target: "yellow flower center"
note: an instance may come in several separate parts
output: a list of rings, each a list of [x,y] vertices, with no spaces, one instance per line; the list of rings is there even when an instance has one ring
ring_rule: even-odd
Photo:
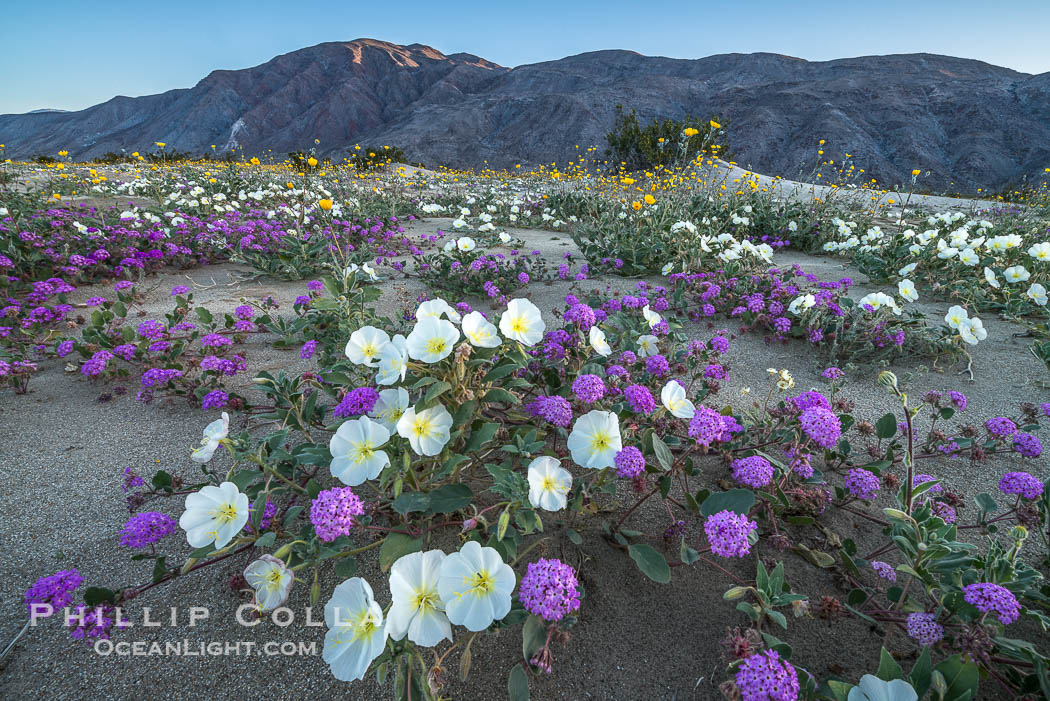
[[[602,452],[608,449],[610,444],[610,437],[607,431],[602,430],[595,433],[591,438],[591,453],[597,453]]]
[[[412,605],[415,610],[424,611],[435,608],[439,598],[436,592],[428,590],[420,590],[415,592]]]
[[[428,340],[426,348],[429,354],[440,354],[444,352],[447,347],[447,343],[444,339],[435,338]]]
[[[370,441],[365,441],[354,445],[357,452],[355,458],[355,462],[360,463],[365,461],[372,457],[375,452],[374,448]]]
[[[527,329],[527,325],[524,318],[520,317],[515,317],[511,320],[510,329],[515,333],[524,333]]]
[[[235,520],[237,516],[237,507],[232,503],[227,503],[219,506],[213,514],[214,519],[223,524],[229,523]]]
[[[495,578],[486,570],[480,570],[470,579],[471,589],[478,595],[486,595],[491,592],[495,585]]]
[[[412,429],[413,433],[418,437],[423,437],[429,434],[431,430],[430,422],[425,418],[416,416],[417,417],[413,424]]]

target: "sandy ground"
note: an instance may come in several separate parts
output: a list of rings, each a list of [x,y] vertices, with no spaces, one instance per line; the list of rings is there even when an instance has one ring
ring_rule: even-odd
[[[33,380],[29,396],[0,395],[0,473],[11,488],[0,493],[0,644],[6,645],[26,621],[21,593],[37,578],[60,569],[79,568],[90,584],[113,587],[147,580],[151,564],[129,561],[117,535],[128,515],[121,488],[121,471],[128,466],[147,476],[157,467],[188,476],[196,471],[188,456],[211,416],[183,403],[158,401],[146,407],[127,395],[102,404],[96,399],[105,388],[53,364]],[[306,626],[307,585],[297,585],[289,604],[297,620],[283,629],[269,622],[250,628],[237,624],[233,610],[248,599],[229,590],[229,574],[247,563],[238,560],[151,590],[129,605],[129,618],[136,626],[115,636],[126,641],[189,642],[195,650],[202,642],[285,641],[317,643],[315,655],[245,655],[203,656],[105,657],[70,639],[57,620],[46,621],[23,637],[0,668],[0,696],[7,698],[197,698],[214,696],[219,687],[226,698],[340,696],[358,699],[387,698],[372,678],[349,686],[334,680],[320,656],[324,628]],[[549,552],[579,567],[587,595],[570,644],[556,653],[554,675],[531,682],[533,699],[714,699],[725,672],[719,642],[728,627],[744,625],[744,617],[720,596],[734,582],[712,567],[676,568],[670,586],[648,581],[627,557],[601,539],[594,519],[580,549],[563,538],[556,517],[545,520],[553,539]],[[915,367],[907,391],[916,398],[929,389],[962,389],[971,399],[966,414],[976,422],[1000,413],[1014,413],[1019,401],[1049,401],[1050,393],[1038,387],[1047,370],[1027,352],[1027,340],[1011,338],[1017,327],[988,318],[989,339],[973,350],[977,383]],[[853,679],[876,668],[879,639],[861,621],[796,618],[781,637],[795,646],[794,662],[821,676],[836,674]],[[764,395],[768,367],[790,368],[800,390],[821,387],[821,365],[802,344],[768,346],[756,335],[736,339],[728,357],[732,379],[714,403],[747,403],[740,390],[748,385]],[[447,662],[448,694],[455,699],[498,699],[506,697],[506,675],[520,657],[520,628],[475,641],[469,680],[458,682],[458,652]],[[306,285],[267,279],[230,285],[239,266],[223,265],[192,270],[187,277],[208,287],[196,290],[196,300],[212,309],[232,309],[242,299],[272,294],[287,310]],[[948,460],[927,467],[961,493],[992,491],[1010,460],[975,470],[967,464]],[[874,382],[874,368],[860,368],[844,386],[857,418],[873,420],[894,407]],[[844,598],[840,583],[789,554],[760,551],[764,558],[784,558],[793,587],[815,597],[826,592]],[[273,351],[262,337],[253,337],[248,354],[251,369],[307,368],[294,351]],[[186,282],[186,274],[173,272],[155,277],[145,308],[159,317],[169,306],[169,287]],[[859,275],[838,261],[790,254],[778,255],[777,263],[797,262],[821,276]],[[388,314],[423,289],[416,281],[384,281],[381,306]],[[512,230],[555,261],[572,241],[543,231]],[[631,522],[640,530],[659,534],[667,524],[662,506],[654,502],[639,510]],[[527,291],[543,310],[559,305],[570,284],[532,285]],[[873,529],[834,517],[830,526],[862,545],[876,542]],[[385,578],[372,562],[358,571],[372,583],[379,601],[388,601]],[[740,578],[754,577],[755,554],[728,565]],[[185,606],[207,606],[211,617],[189,628]],[[150,505],[178,517],[182,500],[171,499]],[[726,469],[713,462],[704,467],[711,482],[727,477]],[[143,607],[166,623],[150,629],[141,625]],[[178,535],[164,542],[179,557],[190,551]],[[168,606],[182,606],[175,627],[166,622]],[[413,228],[431,231],[443,223],[432,219]],[[932,317],[943,316],[945,303],[928,305]],[[710,338],[707,326],[694,325],[695,337]],[[635,283],[612,278],[610,284],[625,290]],[[446,540],[431,544],[451,551],[456,543]],[[97,290],[82,287],[76,295],[86,298]],[[321,590],[328,593],[335,582],[330,574]],[[598,280],[582,283],[583,290],[607,282]],[[693,543],[702,538],[701,532],[688,533]],[[820,543],[816,532],[803,542]]]

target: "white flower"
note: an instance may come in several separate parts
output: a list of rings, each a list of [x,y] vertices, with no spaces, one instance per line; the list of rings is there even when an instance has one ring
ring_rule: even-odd
[[[675,264],[673,261],[664,265],[661,270],[661,274],[665,276],[669,275],[674,270]]]
[[[205,486],[198,492],[188,495],[185,502],[185,510],[178,523],[187,533],[187,539],[192,548],[200,548],[212,543],[218,549],[225,547],[243,528],[249,518],[249,501],[247,495],[241,493],[233,482],[224,482],[219,486]]]
[[[551,511],[559,511],[567,506],[567,496],[572,484],[572,476],[569,471],[561,467],[559,461],[555,458],[547,456],[536,457],[529,465],[527,476],[530,488],[529,493],[529,501],[533,507]]]
[[[797,231],[798,227],[798,226],[794,220],[793,220],[789,222],[788,227],[787,227],[789,231],[793,232]]]
[[[512,237],[508,234],[506,232],[502,232],[499,234],[499,238],[502,243],[506,243],[510,242]]]
[[[688,398],[684,387],[676,380],[670,380],[664,386],[661,391],[661,401],[664,407],[674,416],[679,418],[690,419],[695,415],[695,406]]]
[[[965,248],[959,255],[959,261],[969,267],[974,267],[980,262],[980,256],[971,248]]]
[[[445,613],[438,589],[441,566],[447,555],[439,550],[431,550],[426,552],[416,552],[400,557],[392,566],[389,580],[392,602],[387,619],[386,627],[391,639],[400,640],[407,635],[409,640],[418,645],[429,647],[435,646],[442,640],[452,640],[451,624]]]
[[[545,327],[540,311],[529,299],[511,299],[506,310],[501,314],[499,327],[504,336],[528,346],[534,345],[542,339]]]
[[[372,661],[382,653],[386,645],[387,631],[383,623],[383,608],[376,602],[370,585],[363,579],[355,577],[343,582],[336,587],[324,610],[328,630],[325,636],[322,658],[330,667],[335,678],[341,681],[352,681],[362,679]]]
[[[407,372],[408,352],[406,339],[400,333],[391,338],[391,342],[383,347],[378,357],[378,366],[376,378],[377,384],[382,385],[394,384],[405,379]]]
[[[513,569],[505,563],[496,549],[482,546],[477,541],[468,541],[459,552],[448,555],[441,564],[438,589],[448,617],[453,624],[462,625],[472,632],[483,630],[496,620],[501,620],[509,613],[511,606],[511,595],[516,585],[516,579]]]
[[[574,463],[586,468],[602,469],[613,465],[615,456],[622,448],[621,436],[616,414],[607,411],[593,410],[575,421],[567,442]]]
[[[1018,265],[1016,266],[1012,266],[1004,270],[1003,274],[1006,280],[1011,283],[1023,282],[1028,280],[1030,277],[1030,273],[1022,266]]]
[[[963,320],[958,327],[959,334],[963,341],[970,345],[976,345],[978,342],[987,338],[987,332],[984,328],[980,318],[974,317]]]
[[[457,311],[442,298],[437,298],[421,303],[417,309],[416,314],[416,320],[420,321],[428,317],[440,318],[444,315],[451,321],[455,323],[460,323],[461,317]]]
[[[662,321],[662,317],[657,313],[651,310],[648,304],[643,307],[642,312],[644,318],[648,323],[650,328],[653,328]]]
[[[789,304],[788,311],[794,315],[798,315],[802,312],[814,307],[816,303],[814,295],[810,294],[805,294],[797,297]]]
[[[410,398],[408,392],[403,388],[381,390],[378,394],[378,399],[373,407],[372,411],[368,412],[368,416],[375,419],[392,433],[396,430],[397,423],[409,405]]]
[[[963,322],[968,318],[968,312],[962,307],[958,305],[954,305],[949,309],[945,319],[946,324],[953,329],[958,329]]]
[[[345,354],[352,363],[373,368],[377,366],[378,357],[385,346],[390,343],[390,336],[384,331],[372,326],[365,326],[352,333],[345,349]]]
[[[386,452],[379,450],[390,438],[390,431],[383,425],[364,416],[357,419],[350,419],[341,424],[330,440],[329,448],[333,458],[330,466],[333,475],[346,485],[357,486],[370,479],[375,479],[391,461]]]
[[[898,271],[898,274],[902,277],[906,277],[912,273],[916,268],[918,264],[916,261],[905,266]]]
[[[484,318],[480,311],[472,311],[462,318],[462,330],[464,335],[473,346],[485,348],[495,348],[501,345],[502,340],[497,333],[496,327]]]
[[[909,280],[905,279],[898,282],[898,291],[901,297],[906,300],[912,302],[916,302],[918,299],[918,295],[913,283]]]
[[[859,685],[851,689],[848,694],[847,701],[917,701],[919,697],[913,686],[903,679],[897,679],[887,682],[873,675],[867,674],[860,679]]]
[[[428,364],[438,362],[451,354],[460,336],[460,331],[448,320],[428,316],[417,322],[415,326],[406,339],[409,357]]]
[[[418,413],[412,408],[408,408],[398,421],[396,429],[399,435],[409,440],[412,450],[419,455],[432,456],[439,454],[450,438],[450,428],[452,424],[452,417],[443,405],[438,405]]]
[[[243,574],[248,585],[254,590],[256,607],[261,611],[269,611],[281,606],[287,599],[294,582],[294,574],[283,561],[269,554],[264,554],[258,559],[249,564]]]
[[[1026,296],[1039,306],[1046,306],[1048,301],[1047,291],[1044,286],[1038,283],[1033,283],[1027,291]]]
[[[472,238],[468,237],[462,237],[457,240],[456,244],[459,250],[465,252],[473,251],[476,247],[476,242]]]
[[[607,340],[605,334],[596,324],[589,329],[589,341],[590,345],[595,352],[604,357],[608,357],[613,352]]]
[[[998,290],[1001,286],[993,270],[988,267],[984,267],[984,276],[987,283],[992,287]]]
[[[642,358],[643,358],[658,354],[659,351],[657,346],[658,341],[657,337],[652,335],[640,335],[637,340],[637,344],[638,350],[637,355]]]
[[[884,306],[889,307],[895,315],[900,315],[901,311],[894,298],[882,292],[874,292],[865,296],[858,301],[858,305],[862,307],[870,307],[876,311]]]
[[[1028,255],[1035,259],[1043,261],[1050,261],[1050,242],[1042,242],[1032,245],[1028,250]]]
[[[192,451],[191,456],[192,461],[199,464],[204,464],[210,461],[219,445],[221,440],[227,437],[229,425],[229,416],[227,412],[222,412],[221,418],[209,423],[204,430],[200,446]]]

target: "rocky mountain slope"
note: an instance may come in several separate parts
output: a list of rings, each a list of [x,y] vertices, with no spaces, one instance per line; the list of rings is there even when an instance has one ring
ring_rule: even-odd
[[[773,54],[727,54],[692,60],[650,57],[619,50],[600,51],[509,69],[469,54],[445,55],[431,47],[364,40],[322,44],[279,56],[255,68],[213,72],[192,88],[137,98],[118,97],[82,111],[0,115],[0,140],[14,158],[68,149],[73,157],[99,156],[109,151],[149,149],[156,140],[183,151],[242,149],[245,156],[272,152],[278,157],[320,141],[322,151],[335,155],[354,143],[399,145],[414,161],[455,166],[505,166],[570,160],[578,146],[603,145],[618,103],[644,117],[720,115],[730,120],[729,137],[739,163],[763,172],[795,177],[810,172],[817,158],[817,141],[825,139],[825,158],[841,159],[845,151],[873,177],[888,185],[906,181],[913,167],[931,171],[927,185],[959,190],[1000,187],[1042,175],[1050,163],[1050,73],[1033,76],[972,60],[925,54],[878,56],[814,62]]]

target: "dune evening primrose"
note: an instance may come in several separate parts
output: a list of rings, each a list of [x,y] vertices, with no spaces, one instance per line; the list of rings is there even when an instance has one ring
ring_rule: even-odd
[[[456,323],[461,323],[461,317],[459,312],[450,305],[443,298],[437,298],[420,303],[415,315],[417,321],[421,321],[425,318],[429,317],[438,318],[446,317],[449,321]]]
[[[385,626],[382,607],[376,602],[370,585],[363,578],[353,577],[339,584],[325,606],[325,622],[328,629],[325,636],[322,657],[329,666],[335,678],[341,681],[352,681],[362,679],[371,663],[385,649],[388,632]]]
[[[471,311],[462,318],[462,330],[464,335],[473,346],[483,348],[495,348],[500,346],[502,342],[494,325],[487,321],[479,311]]]
[[[385,331],[371,326],[365,326],[352,333],[345,349],[345,354],[352,363],[373,368],[377,366],[379,356],[384,347],[390,343],[390,337]]]
[[[369,417],[376,420],[391,433],[397,431],[397,423],[409,406],[410,398],[406,389],[400,388],[387,389],[379,391],[377,400],[372,408],[368,413]]]
[[[406,637],[413,643],[426,647],[433,647],[443,640],[452,640],[451,624],[444,611],[444,607],[438,589],[441,566],[447,555],[438,549],[424,552],[416,552],[400,557],[391,568],[389,583],[392,600],[386,623],[388,634],[393,640],[400,640]]]
[[[200,446],[191,452],[191,461],[200,464],[208,463],[212,458],[221,441],[227,437],[229,428],[229,416],[227,412],[222,412],[221,418],[209,423],[204,430]]]
[[[294,583],[294,574],[283,561],[269,554],[265,554],[248,565],[243,574],[246,582],[254,591],[256,608],[262,612],[273,610],[282,605],[287,599]]]
[[[645,335],[640,335],[637,340],[637,353],[638,357],[643,358],[658,354],[658,340],[656,336],[647,334]]]
[[[607,340],[604,332],[597,326],[592,326],[588,333],[588,338],[590,346],[595,352],[604,357],[608,357],[613,352]]]
[[[249,517],[249,501],[247,495],[243,494],[233,482],[224,482],[218,486],[205,486],[198,492],[187,496],[185,503],[185,510],[179,520],[179,526],[186,531],[189,544],[196,549],[212,543],[217,550],[225,547],[243,528]]]
[[[505,337],[519,342],[527,346],[531,346],[541,341],[546,327],[539,309],[531,301],[524,299],[513,299],[508,302],[507,309],[501,314],[499,328]]]
[[[374,422],[366,415],[358,419],[352,419],[342,423],[330,440],[329,447],[332,455],[331,470],[333,475],[346,485],[357,486],[370,479],[375,479],[391,461],[386,452],[379,450],[390,438],[390,431],[380,423]]]
[[[408,354],[410,358],[426,363],[436,363],[451,354],[460,336],[459,330],[449,321],[431,316],[427,316],[417,322],[415,326],[406,339]]]
[[[661,402],[667,411],[677,418],[692,419],[696,411],[694,404],[688,399],[685,389],[677,380],[670,380],[663,387],[661,391]]]
[[[378,364],[375,382],[380,385],[391,385],[404,380],[407,373],[408,351],[406,338],[400,334],[396,334],[389,343],[383,346],[378,355]]]
[[[541,456],[532,460],[528,467],[527,477],[529,485],[529,500],[531,505],[536,508],[541,508],[548,511],[559,511],[567,506],[567,495],[572,485],[572,476],[569,471],[561,467],[560,463],[555,457]]]
[[[575,421],[567,443],[573,461],[581,467],[599,469],[612,466],[616,455],[622,447],[620,430],[616,414],[607,411],[593,410]]]
[[[516,584],[515,572],[505,563],[496,549],[482,546],[477,541],[468,541],[459,552],[448,555],[441,564],[438,588],[448,618],[454,625],[462,625],[472,632],[483,630],[497,620],[501,620],[509,613],[511,606],[511,595]]]
[[[398,421],[396,428],[399,435],[409,440],[412,450],[419,455],[432,456],[439,454],[450,438],[450,429],[453,423],[452,417],[443,405],[438,405],[417,413],[414,407],[408,408]]]

